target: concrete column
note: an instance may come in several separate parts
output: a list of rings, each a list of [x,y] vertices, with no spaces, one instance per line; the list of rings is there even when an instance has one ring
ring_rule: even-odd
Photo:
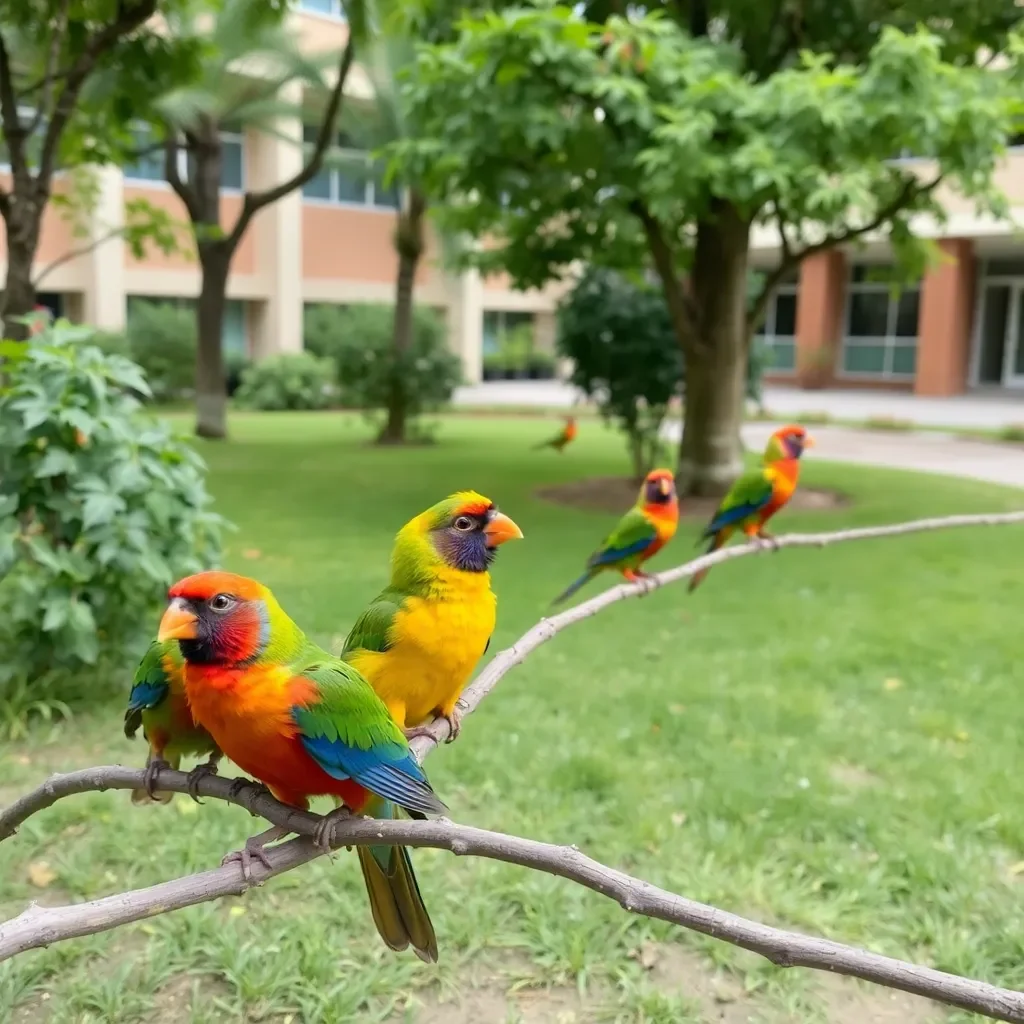
[[[274,353],[301,351],[303,346],[302,329],[303,312],[302,289],[302,193],[298,188],[259,213],[251,229],[256,233],[258,270],[268,283],[268,299],[257,308],[255,336],[251,340],[252,355],[258,359]],[[303,129],[301,118],[297,116],[279,119],[272,132],[248,134],[246,141],[246,153],[252,157],[247,168],[247,188],[264,189],[283,182],[299,171],[303,165],[302,137]],[[296,105],[296,114],[302,98],[301,86],[291,84],[282,91],[282,99],[287,103]]]
[[[96,175],[98,187],[97,203],[91,218],[90,240],[99,243],[85,258],[85,283],[81,313],[84,322],[104,330],[119,331],[124,329],[126,320],[125,267],[125,244],[120,234],[99,241],[124,225],[124,203],[123,174],[117,166],[89,167],[86,172]]]
[[[942,254],[941,262],[927,271],[922,283],[918,331],[917,360],[914,393],[927,396],[949,396],[965,391],[968,367],[975,283],[975,261],[972,240],[965,238],[942,239],[938,244]]]
[[[802,388],[825,387],[832,383],[841,339],[843,306],[845,298],[846,262],[843,254],[836,249],[813,254],[802,261],[800,268],[796,331],[797,381]]]
[[[482,380],[482,353],[483,287],[479,272],[474,269],[455,277],[449,277],[447,289],[449,294],[448,311],[448,321],[450,342],[453,350],[461,356],[465,382],[474,384]]]

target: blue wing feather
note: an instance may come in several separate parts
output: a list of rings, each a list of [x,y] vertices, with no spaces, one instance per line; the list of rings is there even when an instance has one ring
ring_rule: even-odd
[[[588,562],[590,569],[616,562],[632,555],[641,553],[649,547],[656,538],[656,534],[639,540],[625,547],[611,547],[595,553]]]
[[[142,681],[132,687],[127,708],[128,712],[150,709],[156,706],[166,698],[169,688],[168,683],[157,683]]]
[[[761,510],[769,502],[771,495],[770,491],[763,500],[736,505],[718,512],[705,529],[701,539],[710,538],[720,530],[727,526],[734,525]]]

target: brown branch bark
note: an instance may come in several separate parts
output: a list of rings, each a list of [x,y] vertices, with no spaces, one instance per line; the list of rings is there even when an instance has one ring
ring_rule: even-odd
[[[336,80],[325,111],[312,152],[302,169],[289,179],[269,189],[255,193],[247,191],[244,196],[242,208],[228,239],[229,248],[233,252],[243,236],[255,214],[265,207],[272,204],[291,192],[302,187],[320,172],[326,152],[335,141],[338,115],[342,105],[345,85],[355,57],[355,33],[351,31],[341,58]]]
[[[336,827],[334,846],[392,842],[500,860],[564,877],[618,901],[627,911],[664,920],[757,952],[780,966],[802,966],[856,977],[1001,1020],[1024,1023],[1024,994],[836,943],[766,926],[662,890],[588,858],[577,850],[455,824],[447,820],[407,822],[354,819]],[[253,865],[253,883],[246,882],[235,864],[79,905],[50,908],[32,906],[18,917],[0,925],[0,961],[23,951],[69,938],[96,933],[151,916],[240,892],[321,855],[309,838],[321,817],[280,804],[263,788],[252,783],[232,788],[232,780],[207,776],[199,781],[199,794],[235,803],[302,836],[271,850],[271,869]],[[767,550],[794,547],[813,547],[971,526],[1024,524],[1024,512],[952,516],[818,534],[788,534],[770,544],[751,542],[704,555],[637,584],[621,584],[534,626],[510,648],[499,653],[466,690],[460,702],[465,714],[473,711],[506,673],[559,632],[617,602],[687,578],[706,567]],[[0,814],[0,841],[13,836],[24,821],[64,797],[88,791],[142,788],[143,772],[116,766],[95,768],[53,777]],[[411,745],[420,760],[448,735],[448,721],[436,720],[429,735],[414,739]],[[156,788],[171,792],[187,793],[187,775],[167,770],[160,774]]]
[[[125,233],[127,227],[118,227],[109,229],[101,235],[87,243],[69,249],[42,268],[33,281],[33,287],[38,291],[44,279],[61,266],[78,258],[89,254],[107,242]]]
[[[460,856],[479,856],[537,870],[570,880],[616,901],[628,912],[676,924],[758,953],[782,967],[799,966],[850,976],[911,993],[997,1019],[1024,1024],[1024,994],[826,940],[768,926],[667,891],[591,859],[573,846],[561,846],[457,824],[445,819],[430,821],[389,821],[354,819],[338,824],[332,838],[334,847],[390,842],[411,847],[443,849]],[[35,905],[0,927],[0,962],[27,950],[93,933],[244,891],[322,855],[310,838],[321,817],[287,807],[253,784],[245,787],[240,796],[231,796],[231,780],[207,776],[199,782],[199,794],[237,803],[302,836],[269,850],[270,869],[254,863],[251,882],[244,879],[236,863],[130,892],[70,906],[46,908]],[[40,790],[19,802],[23,817],[67,794],[100,789],[142,789],[144,772],[113,766],[52,777]],[[157,789],[187,793],[187,775],[169,770],[161,774]]]
[[[783,256],[778,266],[767,276],[747,319],[749,333],[756,327],[764,313],[773,291],[789,271],[809,256],[862,237],[878,229],[917,198],[933,192],[943,181],[942,174],[924,184],[912,175],[908,177],[894,198],[879,209],[871,219],[857,226],[849,226],[839,231],[827,235],[817,242],[806,245],[798,251],[789,246],[785,231],[785,225],[777,200],[774,205],[778,229],[783,240]]]

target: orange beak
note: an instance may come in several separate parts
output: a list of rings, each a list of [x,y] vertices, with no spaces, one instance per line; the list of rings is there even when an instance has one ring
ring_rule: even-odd
[[[171,603],[166,610],[159,625],[157,640],[162,643],[169,640],[196,639],[197,633],[198,617],[177,597]]]
[[[509,517],[499,512],[494,515],[487,524],[483,531],[487,539],[488,548],[494,548],[510,540],[523,538],[523,533],[516,523]]]
[[[812,436],[807,433],[804,438],[804,442],[803,445],[805,449],[808,448],[814,447],[816,442]]]

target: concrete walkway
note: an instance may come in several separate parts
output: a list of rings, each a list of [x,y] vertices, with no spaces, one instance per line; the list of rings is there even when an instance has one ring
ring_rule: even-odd
[[[937,473],[1024,488],[1024,446],[963,440],[937,432],[872,431],[821,425],[808,428],[817,444],[805,454],[807,459],[820,459]],[[756,451],[763,448],[775,425],[757,422],[744,425],[743,441]],[[678,425],[673,425],[674,439],[678,440]]]
[[[943,398],[924,398],[902,393],[861,390],[829,390],[815,391],[771,386],[765,388],[765,406],[773,417],[792,419],[804,414],[823,413],[836,420],[864,420],[879,417],[908,422],[923,427],[947,427],[951,429],[998,429],[1011,425],[1024,425],[1024,391],[1019,397],[1010,392],[1002,391],[990,394],[974,394]],[[580,396],[575,388],[558,381],[500,381],[459,388],[454,403],[461,405],[517,406],[567,408]]]

